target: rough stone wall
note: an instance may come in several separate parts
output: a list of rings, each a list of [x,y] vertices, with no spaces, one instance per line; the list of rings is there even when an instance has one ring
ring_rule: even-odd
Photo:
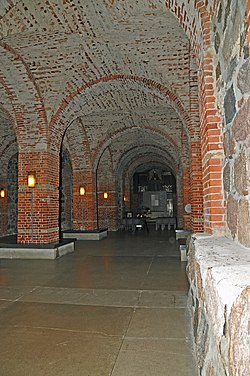
[[[246,376],[250,374],[250,340],[249,333],[250,311],[250,255],[248,249],[236,244],[231,240],[222,237],[194,234],[189,243],[188,264],[187,268],[190,285],[189,298],[189,305],[191,311],[195,353],[200,376]]]
[[[227,217],[228,233],[232,238],[250,248],[250,151],[250,122],[249,118],[250,110],[250,69],[249,46],[247,35],[248,28],[246,2],[242,1],[221,0],[218,5],[216,17],[214,17],[213,22],[214,38],[213,42],[216,53],[216,79],[218,94],[216,101],[223,118],[223,125],[224,147],[225,157],[223,169],[224,195],[227,202]]]

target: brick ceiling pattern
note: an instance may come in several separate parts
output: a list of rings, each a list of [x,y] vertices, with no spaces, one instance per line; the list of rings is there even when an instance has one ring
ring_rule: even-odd
[[[16,55],[32,78],[33,84],[40,96],[46,113],[48,127],[64,100],[79,88],[106,77],[121,75],[134,78],[144,78],[168,88],[178,99],[187,112],[189,107],[189,90],[190,46],[188,38],[173,15],[166,8],[165,1],[143,0],[110,1],[74,0],[55,1],[49,0],[2,0],[0,6],[0,32],[2,51],[0,56],[5,56],[6,49]],[[89,152],[93,163],[101,147],[109,146],[112,152],[114,164],[118,165],[121,160],[130,157],[131,163],[136,157],[136,145],[139,152],[144,146],[144,155],[148,152],[157,159],[157,155],[163,159],[160,151],[165,149],[165,162],[178,166],[181,158],[181,136],[184,126],[177,111],[165,100],[156,95],[154,90],[143,87],[132,80],[125,84],[114,80],[107,89],[101,85],[94,85],[91,91],[72,101],[72,110],[63,120],[68,128],[67,145],[80,155],[75,163],[83,167],[86,153]],[[12,87],[20,86],[17,76],[19,68],[3,60],[1,76],[5,85],[0,86],[0,116],[2,125],[0,135],[5,145],[1,150],[16,140],[10,118],[15,119],[15,112],[6,92],[6,85]],[[19,90],[16,109],[28,108],[33,99]],[[39,121],[35,118],[27,122],[28,131],[37,135],[40,131],[33,128]],[[81,132],[82,137],[79,141],[79,127],[85,128]]]

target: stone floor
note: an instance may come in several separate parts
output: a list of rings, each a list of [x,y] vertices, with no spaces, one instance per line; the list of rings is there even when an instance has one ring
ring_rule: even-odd
[[[128,376],[195,376],[197,372],[193,364],[188,316],[186,305],[188,285],[185,273],[185,263],[181,263],[176,241],[173,232],[156,232],[151,228],[148,234],[141,232],[133,234],[128,232],[110,233],[107,239],[99,241],[77,241],[75,253],[56,260],[0,260],[0,376],[6,376]]]

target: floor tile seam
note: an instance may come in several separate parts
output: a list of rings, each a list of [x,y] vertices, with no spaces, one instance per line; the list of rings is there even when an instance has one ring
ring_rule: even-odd
[[[164,356],[168,355],[181,357],[184,358],[189,359],[193,359],[193,357],[192,353],[188,354],[185,354],[181,352],[175,352],[169,351],[166,349],[162,350],[158,350],[154,349],[151,348],[150,350],[146,349],[136,349],[136,352],[139,353],[147,353],[150,351],[151,355],[153,353],[164,354]],[[127,353],[135,350],[121,349],[121,353]]]
[[[99,289],[99,288],[94,289],[80,288],[69,288],[56,287],[50,286],[52,287],[44,286],[38,286],[33,289],[22,294],[13,300],[17,300],[30,295],[38,290],[38,294],[43,291],[58,291],[70,293],[72,292],[82,294],[94,293],[92,294],[99,293],[97,292],[103,293],[107,292],[108,294],[113,293],[119,294],[120,293],[131,293],[138,294],[142,295],[146,293],[159,294],[165,294],[165,296],[170,297],[168,296],[183,297],[188,298],[188,292],[184,292],[169,290],[159,290],[153,289],[155,290],[145,289],[107,289],[103,288]],[[2,299],[6,299],[4,298],[0,298],[0,300]],[[1,288],[0,291],[1,293]]]
[[[141,336],[126,336],[125,340],[134,341],[142,340],[143,341],[147,341],[145,340],[152,341],[175,341],[181,342],[190,343],[191,339],[191,338],[187,336],[179,337],[163,337],[145,336],[139,337]]]
[[[119,348],[112,367],[110,371],[109,376],[112,376],[114,370],[120,353],[122,351],[122,347],[127,335],[129,328],[131,324],[132,319],[135,311],[135,309],[134,309],[131,315],[125,332],[122,338],[122,340],[120,344]]]
[[[18,297],[13,299],[6,299],[0,298],[0,301],[5,301],[10,303],[14,303],[13,304],[17,302],[22,301],[21,299],[27,294],[33,293],[32,292],[36,289],[32,289],[32,290],[26,293],[24,293]]]
[[[59,328],[53,327],[38,326],[18,325],[0,325],[0,328],[20,329],[24,329],[37,330],[61,332],[70,333],[75,333],[100,336],[100,337],[115,338],[122,338],[124,334],[109,334],[104,332],[98,331],[93,331],[74,329]]]
[[[139,303],[128,305],[130,304],[117,304],[95,303],[85,302],[87,303],[82,302],[62,301],[61,302],[44,300],[30,300],[20,299],[22,300],[18,300],[18,302],[25,303],[36,304],[50,304],[74,306],[97,307],[104,307],[121,308],[125,308],[146,309],[177,309],[186,310],[188,306],[175,306],[171,305],[165,306],[149,305],[137,304]],[[6,300],[12,303],[16,303],[17,301]]]
[[[36,290],[40,289],[47,290],[51,289],[58,290],[64,290],[71,291],[73,290],[81,292],[82,291],[94,291],[92,292],[99,291],[106,291],[125,292],[145,292],[160,293],[164,293],[171,294],[188,296],[188,290],[187,292],[178,290],[174,290],[156,289],[141,289],[143,288],[137,289],[120,289],[100,288],[92,288],[70,287],[66,287],[46,286],[35,286],[34,285],[33,290],[26,292],[21,295],[29,294]],[[8,287],[8,289],[12,289],[14,290],[18,288],[16,287]],[[0,287],[0,293],[2,288],[4,289],[4,287]]]
[[[145,276],[142,282],[141,286],[141,290],[143,290],[143,287],[146,282],[147,279],[151,268],[153,263],[155,259],[155,256],[153,256],[149,265]]]

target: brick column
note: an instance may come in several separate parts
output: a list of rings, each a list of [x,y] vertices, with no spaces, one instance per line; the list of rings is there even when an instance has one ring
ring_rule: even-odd
[[[197,142],[192,141],[191,146],[191,174],[190,178],[191,184],[191,227],[193,232],[201,232],[204,230],[203,213],[203,196],[202,173],[201,154],[200,141],[195,141]]]
[[[98,208],[99,224],[99,228],[107,228],[110,230],[116,230],[117,228],[117,196],[116,190],[115,183],[113,183],[109,182],[109,186],[106,190],[105,185],[100,184],[100,186],[98,190]],[[108,197],[106,200],[104,197],[104,192],[108,192]]]
[[[93,230],[97,228],[96,203],[96,183],[94,174],[91,170],[75,171],[73,173],[73,224],[74,230]],[[85,195],[80,197],[79,189],[82,185],[85,189]]]
[[[58,218],[59,214],[59,157],[45,152],[19,152],[18,169],[18,243],[28,243],[43,244],[55,242],[59,241],[59,222]],[[34,188],[29,188],[27,182],[27,177],[29,172],[35,172],[37,181]]]
[[[202,72],[204,72],[205,76],[200,78],[200,95],[201,117],[201,143],[202,147],[201,151],[202,159],[203,179],[204,201],[204,231],[211,233],[219,233],[223,234],[225,230],[225,204],[223,196],[223,190],[222,167],[224,156],[222,140],[221,118],[217,109],[215,97],[215,86],[213,74],[214,65],[213,64],[213,56],[207,51],[202,63]]]

